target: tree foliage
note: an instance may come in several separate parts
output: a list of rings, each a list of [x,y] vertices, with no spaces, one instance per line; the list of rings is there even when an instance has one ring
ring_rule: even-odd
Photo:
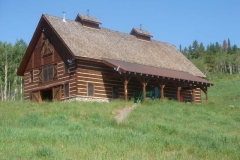
[[[18,67],[27,48],[27,45],[24,40],[21,39],[16,41],[14,45],[10,44],[12,43],[2,42],[0,41],[0,91],[0,100],[4,101],[11,100],[17,100],[21,99],[22,95],[22,77],[18,77],[16,74]]]
[[[206,50],[202,42],[199,44],[197,40],[194,40],[192,44],[187,48],[186,46],[182,52],[182,53],[196,65],[205,75],[215,73],[235,74],[239,74],[240,72],[240,50],[235,43],[232,47],[230,40],[229,38],[227,41],[223,39],[222,47],[218,42],[214,43],[211,43],[207,45]]]

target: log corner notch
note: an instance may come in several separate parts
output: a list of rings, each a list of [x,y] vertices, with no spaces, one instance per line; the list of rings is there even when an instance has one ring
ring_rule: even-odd
[[[207,87],[211,86],[209,85],[199,85],[195,86],[192,84],[190,84],[190,86],[192,94],[192,102],[195,102],[195,90],[196,88],[200,88],[205,94],[206,99],[205,97],[206,103],[208,100],[208,91]]]

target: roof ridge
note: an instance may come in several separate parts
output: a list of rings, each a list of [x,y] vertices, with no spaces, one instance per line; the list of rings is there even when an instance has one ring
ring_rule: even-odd
[[[107,28],[103,27],[99,27],[99,29],[102,29],[114,32],[119,33],[120,33],[130,36],[135,36],[128,33],[116,30],[114,30]],[[159,41],[153,38],[154,39],[150,39],[152,40],[148,42],[154,41],[152,42],[155,42],[162,43],[171,45],[175,46],[172,44],[167,42]],[[51,15],[47,14],[42,14],[45,15],[50,16],[55,18],[62,19],[61,17]],[[64,19],[67,21],[79,23],[80,22],[78,22],[74,20],[68,19]]]
[[[163,42],[156,40],[147,41],[138,39],[133,35],[120,31],[110,29],[102,27],[93,30],[88,28],[73,20],[66,19],[66,22],[63,22],[61,18],[56,16],[45,14],[46,20],[50,22],[50,23],[56,31],[61,36],[63,40],[75,56],[84,57],[89,57],[99,59],[102,57],[111,58],[118,60],[122,60],[127,61],[133,63],[142,64],[150,66],[185,72],[202,77],[207,77],[176,48],[176,46],[167,42]]]

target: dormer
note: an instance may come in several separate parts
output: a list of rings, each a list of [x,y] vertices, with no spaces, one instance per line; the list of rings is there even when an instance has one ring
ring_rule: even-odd
[[[95,28],[99,28],[99,25],[102,24],[99,19],[92,17],[88,15],[86,15],[78,14],[75,20],[75,21],[79,22],[84,26]]]
[[[150,38],[154,36],[150,35],[152,34],[147,31],[141,29],[133,28],[130,33],[132,35],[136,36],[137,38],[150,41],[152,39]]]

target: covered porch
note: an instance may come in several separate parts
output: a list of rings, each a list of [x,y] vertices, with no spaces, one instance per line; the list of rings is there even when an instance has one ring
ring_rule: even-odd
[[[191,102],[195,102],[200,100],[198,100],[201,96],[195,94],[202,90],[205,94],[205,100],[208,101],[208,92],[207,88],[213,85],[213,83],[209,82],[203,78],[198,77],[186,72],[177,71],[173,70],[160,68],[149,66],[121,61],[109,59],[103,59],[103,63],[113,68],[116,72],[116,74],[110,75],[106,78],[115,78],[119,77],[123,83],[124,89],[124,100],[127,101],[129,100],[129,96],[133,96],[129,94],[128,84],[133,83],[135,84],[140,83],[141,86],[142,98],[143,103],[146,99],[147,92],[147,88],[155,87],[159,88],[159,94],[158,98],[163,100],[166,97],[171,99],[175,99],[179,102],[184,101]]]

